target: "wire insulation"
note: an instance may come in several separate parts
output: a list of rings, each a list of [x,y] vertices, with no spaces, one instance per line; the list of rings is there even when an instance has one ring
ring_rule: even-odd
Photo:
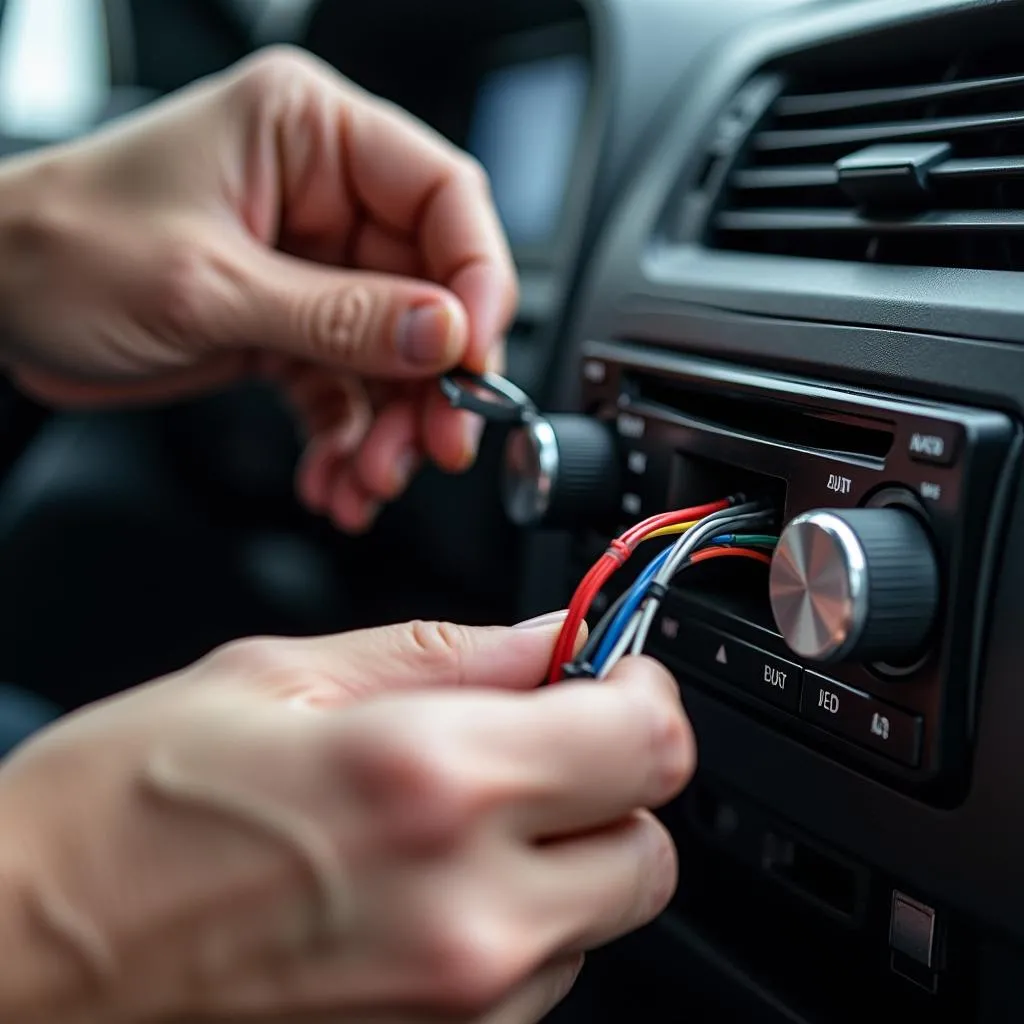
[[[676,574],[696,564],[720,557],[738,557],[767,564],[771,556],[756,548],[774,548],[778,538],[769,533],[752,532],[752,528],[768,526],[775,512],[767,505],[733,498],[699,507],[655,516],[623,533],[584,577],[570,605],[570,612],[553,659],[549,680],[554,683],[565,675],[605,677],[626,653],[641,654],[662,601]],[[658,553],[604,614],[576,659],[572,658],[574,639],[597,594],[640,543],[653,539],[675,537],[675,543]]]
[[[549,674],[549,683],[557,683],[563,676],[563,666],[571,662],[580,629],[594,600],[614,573],[622,567],[642,541],[661,529],[676,528],[691,530],[696,528],[688,525],[728,511],[739,499],[727,498],[700,506],[659,514],[637,524],[612,541],[608,549],[585,576],[570,603],[566,620],[555,647]]]

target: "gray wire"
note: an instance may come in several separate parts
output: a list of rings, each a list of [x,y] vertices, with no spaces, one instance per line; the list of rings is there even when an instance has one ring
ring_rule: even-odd
[[[707,540],[722,532],[733,532],[742,527],[750,527],[763,522],[767,513],[761,509],[751,513],[735,515],[724,520],[700,525],[686,536],[686,544],[679,545],[652,582],[656,586],[667,588],[676,576],[686,565],[690,556]],[[640,620],[636,627],[630,653],[638,655],[643,652],[661,602],[657,597],[644,603]]]
[[[741,527],[749,527],[761,524],[772,512],[757,503],[749,503],[709,515],[677,541],[664,565],[651,583],[655,589],[667,588],[679,572],[686,567],[690,556],[707,540],[723,532],[733,532]],[[601,679],[605,678],[627,651],[634,655],[642,654],[661,603],[660,597],[651,595],[633,616],[609,655],[599,675]]]

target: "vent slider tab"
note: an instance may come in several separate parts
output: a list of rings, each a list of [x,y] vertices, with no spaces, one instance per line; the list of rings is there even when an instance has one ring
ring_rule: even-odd
[[[848,198],[862,208],[879,209],[898,209],[921,204],[928,196],[930,170],[950,157],[953,148],[946,142],[924,142],[920,143],[897,143],[873,145],[841,158],[834,165],[840,187]]]

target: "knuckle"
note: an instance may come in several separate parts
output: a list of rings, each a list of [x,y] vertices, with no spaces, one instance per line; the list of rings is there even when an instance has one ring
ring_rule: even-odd
[[[461,153],[456,172],[461,182],[467,185],[470,189],[477,190],[489,196],[492,188],[490,175],[483,163],[473,155],[466,153]]]
[[[269,672],[284,671],[292,663],[285,650],[285,642],[271,637],[251,637],[229,642],[214,650],[208,657],[207,661],[218,670],[230,675],[262,676]]]
[[[316,64],[312,57],[298,47],[286,44],[277,44],[263,49],[245,61],[241,67],[238,82],[242,89],[254,98],[261,99],[273,94],[284,85],[309,76],[315,71]]]
[[[385,841],[392,847],[421,850],[447,848],[458,844],[471,828],[481,804],[472,781],[462,772],[450,747],[434,732],[434,739],[423,739],[421,721],[415,727],[401,725],[385,730],[386,734],[372,737],[355,752],[355,772],[363,799],[383,821]]]
[[[437,685],[461,685],[465,684],[465,653],[471,641],[467,628],[449,622],[416,620],[410,624],[408,635],[413,655]]]
[[[213,250],[194,240],[175,240],[167,244],[160,256],[152,297],[160,333],[177,341],[199,343],[212,341],[219,334],[218,325],[232,324],[234,314],[243,304],[240,276]]]
[[[477,1015],[485,1013],[503,1000],[512,989],[527,976],[530,967],[521,951],[529,945],[500,923],[487,920],[478,910],[467,913],[446,916],[447,925],[430,936],[428,956],[430,973],[436,981],[435,999],[445,1011]]]
[[[308,301],[297,307],[297,332],[308,340],[310,347],[331,364],[345,366],[355,362],[359,353],[368,345],[378,324],[379,317],[372,291],[359,283],[339,289],[311,296]]]

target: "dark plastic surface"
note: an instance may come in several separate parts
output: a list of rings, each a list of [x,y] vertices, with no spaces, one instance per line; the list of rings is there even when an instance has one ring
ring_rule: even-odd
[[[606,521],[615,511],[614,495],[618,493],[619,466],[615,434],[607,426],[588,417],[555,414],[547,419],[554,432],[559,454],[559,462],[550,512],[544,525],[559,528]]]
[[[917,655],[927,639],[933,625],[940,595],[937,563],[930,540],[924,528],[911,513],[893,509],[856,509],[836,512],[855,533],[865,559],[868,583],[868,613],[860,640],[849,656],[850,660],[874,662],[906,654]]]
[[[1015,423],[1002,414],[928,402],[910,402],[858,389],[840,390],[788,375],[764,373],[639,345],[587,342],[583,347],[584,405],[600,418],[614,422],[622,439],[647,454],[651,471],[648,485],[636,489],[647,504],[631,510],[637,519],[668,507],[687,506],[739,490],[777,502],[785,522],[806,511],[838,506],[848,510],[886,498],[896,488],[916,498],[930,526],[945,587],[941,621],[930,657],[895,683],[866,665],[848,661],[832,669],[837,679],[855,688],[901,704],[925,719],[924,755],[919,766],[926,776],[947,775],[946,793],[931,793],[928,798],[949,803],[960,799],[976,705],[977,657],[987,609],[988,567],[999,565],[991,547],[1004,516],[1003,486],[1014,470]],[[718,626],[786,658],[787,654],[767,606],[767,583],[761,580],[755,593],[726,585],[708,595]],[[920,462],[919,446],[928,437],[956,456],[944,465]],[[687,590],[694,601],[724,574],[719,570]],[[905,782],[921,784],[920,773],[903,773]],[[657,467],[666,462],[675,468],[660,474]],[[608,539],[594,538],[599,550]]]

